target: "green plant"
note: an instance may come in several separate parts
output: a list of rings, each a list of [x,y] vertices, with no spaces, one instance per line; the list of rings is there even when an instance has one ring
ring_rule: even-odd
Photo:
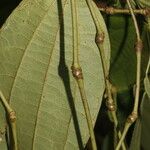
[[[150,3],[145,0],[129,0],[125,1],[113,0],[101,0],[97,1],[85,0],[76,1],[72,0],[22,0],[6,21],[0,29],[0,96],[1,100],[0,111],[0,149],[5,150],[57,150],[66,149],[71,150],[82,149],[95,150],[99,149],[106,150],[117,150],[121,149],[126,150],[148,150],[149,146],[148,141],[143,139],[149,139],[149,135],[150,121],[148,117],[150,113],[149,109],[150,89],[149,73],[150,59],[149,51],[150,45]],[[8,15],[8,10],[11,10],[20,1],[15,1],[10,7],[5,9],[3,0],[1,13],[3,17]],[[105,128],[100,124],[105,124]]]

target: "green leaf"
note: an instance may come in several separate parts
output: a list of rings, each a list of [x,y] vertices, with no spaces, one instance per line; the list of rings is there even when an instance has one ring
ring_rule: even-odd
[[[149,120],[150,112],[150,108],[149,110],[150,106],[150,100],[147,95],[146,93],[145,93],[142,100],[142,104],[141,117],[142,124],[141,139],[141,145],[143,150],[149,150],[149,146],[150,132],[150,118]]]
[[[89,138],[89,134],[86,121],[83,107],[78,88],[76,82],[72,76],[70,69],[72,62],[72,35],[70,5],[70,0],[57,0],[24,0],[11,15],[0,31],[0,88],[8,100],[11,106],[15,109],[17,116],[17,131],[19,146],[20,150],[51,150],[71,150],[82,149],[85,145]],[[85,88],[94,124],[101,104],[103,93],[105,88],[102,67],[99,52],[95,42],[95,37],[96,29],[89,11],[84,0],[80,0],[78,3],[78,10],[80,41],[80,59],[85,81]],[[97,14],[100,19],[106,36],[104,43],[106,50],[107,60],[109,64],[110,52],[110,48],[108,36],[104,22],[104,20],[97,9]]]

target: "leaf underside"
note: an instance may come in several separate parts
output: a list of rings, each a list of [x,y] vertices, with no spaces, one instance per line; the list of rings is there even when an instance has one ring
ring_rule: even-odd
[[[15,109],[17,116],[17,130],[19,149],[24,150],[60,150],[65,149],[71,150],[82,149],[85,145],[89,137],[88,129],[82,104],[78,88],[76,82],[72,76],[70,69],[72,62],[72,35],[70,5],[69,1],[65,0],[60,1],[52,0],[24,0],[11,15],[3,26],[0,32],[0,88],[8,100],[11,106]],[[105,89],[103,75],[102,67],[98,50],[94,40],[96,31],[90,13],[84,0],[80,0],[78,3],[78,8],[80,48],[80,56],[79,56],[84,75],[85,87],[92,116],[93,122],[94,123],[100,107],[104,90]],[[97,9],[97,14],[102,23],[102,27],[106,36],[104,43],[107,50],[106,52],[108,64],[109,63],[110,53],[110,48],[109,41],[105,25],[103,19]]]

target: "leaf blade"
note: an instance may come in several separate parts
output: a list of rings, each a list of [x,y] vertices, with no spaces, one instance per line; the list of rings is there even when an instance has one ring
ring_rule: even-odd
[[[76,135],[77,125],[74,124],[77,123],[82,136],[83,145],[85,145],[89,137],[84,111],[77,86],[71,74],[70,68],[72,61],[71,17],[70,14],[70,6],[68,2],[66,3],[64,11],[64,18],[58,10],[62,9],[66,0],[62,0],[62,6],[55,0],[33,0],[35,1],[24,0],[11,16],[1,30],[0,37],[1,37],[0,44],[2,50],[0,52],[0,67],[1,65],[0,87],[8,100],[10,96],[10,103],[17,113],[18,136],[20,149],[34,149],[38,150],[45,149],[79,149],[79,136]],[[98,50],[94,40],[96,31],[89,11],[84,1],[78,2],[80,15],[80,36],[81,41],[80,48],[81,49],[80,56],[81,65],[82,65],[85,78],[85,84],[87,96],[90,97],[89,101],[90,109],[92,110],[93,122],[94,124],[101,102],[104,89],[103,73]],[[109,64],[110,50],[109,41],[106,29],[103,22],[103,28],[106,33],[105,47],[109,49],[106,52],[108,64]],[[89,64],[89,56],[92,61]],[[60,21],[64,21],[62,26]],[[64,40],[61,34],[64,34]],[[88,23],[90,18],[91,23]],[[102,21],[104,21],[100,15]]]

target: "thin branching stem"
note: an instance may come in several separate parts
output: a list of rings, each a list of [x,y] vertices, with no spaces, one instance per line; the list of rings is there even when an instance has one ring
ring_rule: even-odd
[[[16,118],[15,111],[11,108],[6,99],[1,90],[0,93],[0,99],[1,99],[4,106],[9,116],[9,120],[11,127],[13,137],[13,141],[14,145],[13,146],[13,150],[18,150],[17,136],[16,125]]]
[[[72,26],[73,42],[73,56],[72,71],[73,75],[75,78],[77,82],[79,89],[83,105],[85,112],[86,117],[89,130],[91,140],[92,148],[93,150],[97,150],[96,142],[94,132],[92,120],[88,103],[84,86],[84,82],[83,77],[82,70],[80,66],[79,58],[79,45],[78,40],[79,42],[78,35],[78,24],[77,7],[76,0],[71,0],[71,5],[72,21]]]
[[[116,110],[114,102],[111,91],[111,85],[109,81],[109,71],[106,59],[106,56],[105,56],[103,44],[105,35],[104,34],[103,30],[101,28],[101,24],[98,19],[95,12],[95,9],[97,9],[95,3],[90,0],[86,0],[88,6],[92,16],[94,22],[96,27],[97,32],[96,35],[96,43],[99,49],[100,54],[103,68],[105,83],[106,87],[106,91],[108,98],[106,104],[112,116],[115,127],[117,128],[118,124],[118,122],[116,114]],[[126,150],[125,144],[123,142],[122,145],[123,150]],[[119,130],[118,135],[119,139],[121,137],[121,133]]]
[[[131,5],[129,0],[127,0],[127,3],[133,20],[136,33],[137,40],[135,46],[137,62],[136,71],[136,82],[135,97],[134,106],[132,112],[128,117],[126,122],[125,125],[122,135],[122,136],[116,148],[116,150],[119,150],[122,142],[124,139],[128,131],[128,130],[130,127],[136,120],[138,116],[138,109],[139,101],[140,89],[140,85],[141,69],[141,55],[143,46],[142,41],[140,37],[140,34],[136,18],[134,14],[134,12]]]
[[[99,10],[102,12],[106,12],[104,13],[112,15],[115,14],[125,14],[130,15],[131,13],[129,9],[120,9],[112,7],[104,7],[106,8],[102,7],[99,7]],[[148,15],[149,11],[148,9],[135,9],[133,10],[134,14],[138,14],[143,15],[145,16]]]

